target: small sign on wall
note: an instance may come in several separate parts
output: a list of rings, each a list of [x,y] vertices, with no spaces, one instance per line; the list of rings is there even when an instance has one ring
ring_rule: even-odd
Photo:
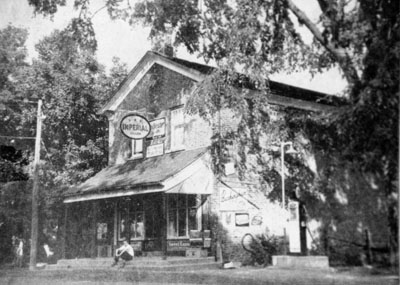
[[[130,244],[135,251],[142,251],[142,241],[132,241]]]
[[[152,121],[150,121],[151,129],[151,131],[147,138],[152,138],[156,137],[165,136],[165,128],[166,130],[165,118],[159,118],[161,119],[156,119]]]
[[[163,155],[164,153],[164,144],[162,143],[163,144],[150,145],[147,147],[146,152],[146,157],[148,158]]]
[[[190,241],[188,240],[172,240],[167,242],[167,249],[168,251],[181,250],[185,250],[190,247]]]
[[[235,216],[235,225],[238,227],[248,227],[249,225],[249,214],[247,213],[236,213]]]

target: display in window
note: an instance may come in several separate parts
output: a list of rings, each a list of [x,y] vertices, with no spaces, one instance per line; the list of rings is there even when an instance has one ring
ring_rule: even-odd
[[[176,220],[177,214],[177,210],[175,209],[170,209],[168,213],[168,236],[172,237],[176,237],[177,235],[177,218]]]
[[[127,238],[128,236],[128,229],[126,225],[126,218],[120,218],[119,227],[119,238],[120,240],[124,238]]]
[[[97,223],[97,240],[103,240],[107,239],[108,225],[107,223]]]
[[[143,202],[139,197],[138,199],[134,199],[126,201],[120,204],[120,209],[118,223],[118,237],[120,241],[123,238],[143,238],[145,234]]]
[[[135,217],[136,218],[131,220],[131,226],[130,230],[131,234],[131,237],[135,238],[139,238],[144,236],[144,228],[143,217],[143,213],[136,213]]]
[[[184,237],[188,236],[189,230],[194,230],[198,228],[198,217],[196,205],[197,201],[196,199],[196,195],[172,194],[168,196],[168,237]]]

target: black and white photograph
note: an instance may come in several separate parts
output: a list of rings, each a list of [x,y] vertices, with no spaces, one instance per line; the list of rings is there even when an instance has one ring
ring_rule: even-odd
[[[292,284],[311,285],[399,285],[399,241],[400,174],[399,170],[400,50],[400,2],[395,0],[0,0],[0,284],[37,285],[86,284],[270,285]]]

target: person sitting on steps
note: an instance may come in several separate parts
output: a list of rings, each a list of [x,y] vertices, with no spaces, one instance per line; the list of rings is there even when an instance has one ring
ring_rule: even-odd
[[[122,260],[121,268],[125,266],[125,262],[128,261],[132,260],[134,256],[134,251],[132,247],[128,242],[126,238],[124,238],[123,241],[123,245],[116,250],[116,253],[114,259],[114,263],[111,265],[114,266],[118,264],[120,257]]]

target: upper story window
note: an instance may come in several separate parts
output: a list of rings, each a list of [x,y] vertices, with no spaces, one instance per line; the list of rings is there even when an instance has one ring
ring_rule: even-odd
[[[174,151],[181,150],[185,148],[184,143],[184,109],[182,105],[181,107],[175,108],[171,110],[171,150]]]
[[[131,159],[135,159],[142,158],[143,156],[143,139],[139,140],[133,140],[132,138],[131,143]]]

